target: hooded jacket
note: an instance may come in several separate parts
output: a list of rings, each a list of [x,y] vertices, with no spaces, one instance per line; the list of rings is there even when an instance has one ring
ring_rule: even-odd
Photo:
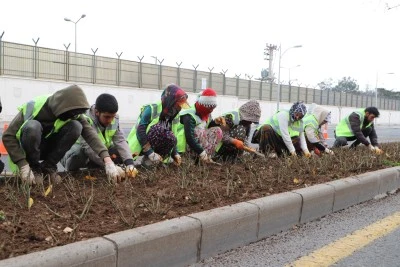
[[[76,85],[72,85],[64,89],[60,90],[49,96],[37,115],[32,119],[37,120],[41,125],[43,130],[42,135],[46,136],[53,128],[55,122],[60,115],[68,111],[78,109],[87,109],[90,107],[82,89]],[[25,121],[23,113],[21,110],[13,119],[4,133],[2,139],[12,161],[17,164],[19,168],[28,164],[24,151],[17,137],[17,133]],[[106,147],[102,143],[98,137],[96,132],[82,115],[77,120],[81,123],[83,127],[81,135],[93,150],[103,159],[109,155]]]
[[[314,107],[310,109],[308,114],[303,118],[303,122],[305,123],[305,128],[304,129],[307,140],[312,144],[317,146],[318,149],[323,151],[325,150],[325,146],[320,143],[324,141],[324,140],[320,130],[320,126],[327,118],[330,112],[330,111],[319,105],[315,105]],[[313,116],[317,122],[317,126],[312,123],[307,123],[308,119],[307,116]]]

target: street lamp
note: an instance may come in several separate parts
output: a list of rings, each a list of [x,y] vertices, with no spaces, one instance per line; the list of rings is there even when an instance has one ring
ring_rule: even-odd
[[[375,107],[378,108],[378,81],[379,73],[377,70],[376,74],[376,78],[375,93]],[[390,73],[386,73],[384,74],[391,75],[396,74],[392,72],[388,72]]]
[[[84,15],[83,13],[81,16],[76,22],[71,20],[72,19],[67,18],[64,18],[65,21],[74,23],[75,25],[75,53],[77,53],[77,24],[81,19],[86,17],[85,13]]]
[[[282,68],[284,68],[288,69],[289,78],[288,82],[290,83],[291,79],[291,69],[302,66],[300,65],[295,65],[297,66],[289,67],[283,67],[282,65]]]
[[[277,111],[279,111],[280,95],[281,88],[280,75],[281,64],[281,60],[284,55],[289,49],[296,48],[301,48],[302,46],[303,45],[298,45],[287,48],[282,54],[282,48],[280,44],[279,48],[280,54],[279,58],[278,75],[278,84],[277,107]]]

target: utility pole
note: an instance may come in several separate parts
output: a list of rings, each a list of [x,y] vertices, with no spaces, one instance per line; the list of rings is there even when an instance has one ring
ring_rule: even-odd
[[[277,46],[272,44],[268,44],[267,42],[265,49],[264,47],[264,53],[265,57],[264,59],[269,61],[268,78],[271,82],[274,78],[273,71],[273,63],[274,51],[277,50]]]

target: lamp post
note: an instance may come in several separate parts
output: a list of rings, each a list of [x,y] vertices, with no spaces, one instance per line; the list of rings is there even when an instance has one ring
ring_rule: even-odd
[[[289,84],[291,80],[291,69],[298,67],[302,66],[301,65],[298,65],[288,68],[289,78]]]
[[[376,78],[375,93],[375,107],[378,108],[378,85],[379,73],[377,70],[376,74]],[[396,74],[392,72],[388,72],[390,73],[386,73],[384,74],[391,75]]]
[[[81,16],[76,22],[71,20],[72,19],[67,18],[64,18],[65,21],[74,23],[75,25],[75,53],[77,53],[77,24],[81,19],[86,17],[85,13],[84,15],[83,13]]]
[[[284,55],[289,49],[296,48],[301,48],[302,46],[303,45],[298,45],[287,48],[282,54],[282,48],[280,44],[279,48],[280,54],[279,58],[278,75],[278,84],[277,107],[277,111],[279,111],[280,95],[281,88],[280,75],[281,64],[281,60]]]

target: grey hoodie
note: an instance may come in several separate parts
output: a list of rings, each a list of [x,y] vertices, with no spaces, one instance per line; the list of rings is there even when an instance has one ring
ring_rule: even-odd
[[[53,126],[59,115],[67,111],[84,108],[88,109],[90,107],[83,91],[78,85],[72,85],[56,92],[48,98],[44,105],[34,119],[40,122],[43,129],[42,135],[47,135],[52,130]],[[9,125],[8,129],[3,134],[2,139],[12,161],[17,164],[19,168],[29,163],[26,160],[25,153],[16,135],[20,128],[24,122],[24,118],[21,110],[14,118]],[[78,120],[82,125],[83,127],[81,135],[93,150],[103,159],[109,155],[107,148],[103,145],[96,132],[84,118],[79,118]]]

